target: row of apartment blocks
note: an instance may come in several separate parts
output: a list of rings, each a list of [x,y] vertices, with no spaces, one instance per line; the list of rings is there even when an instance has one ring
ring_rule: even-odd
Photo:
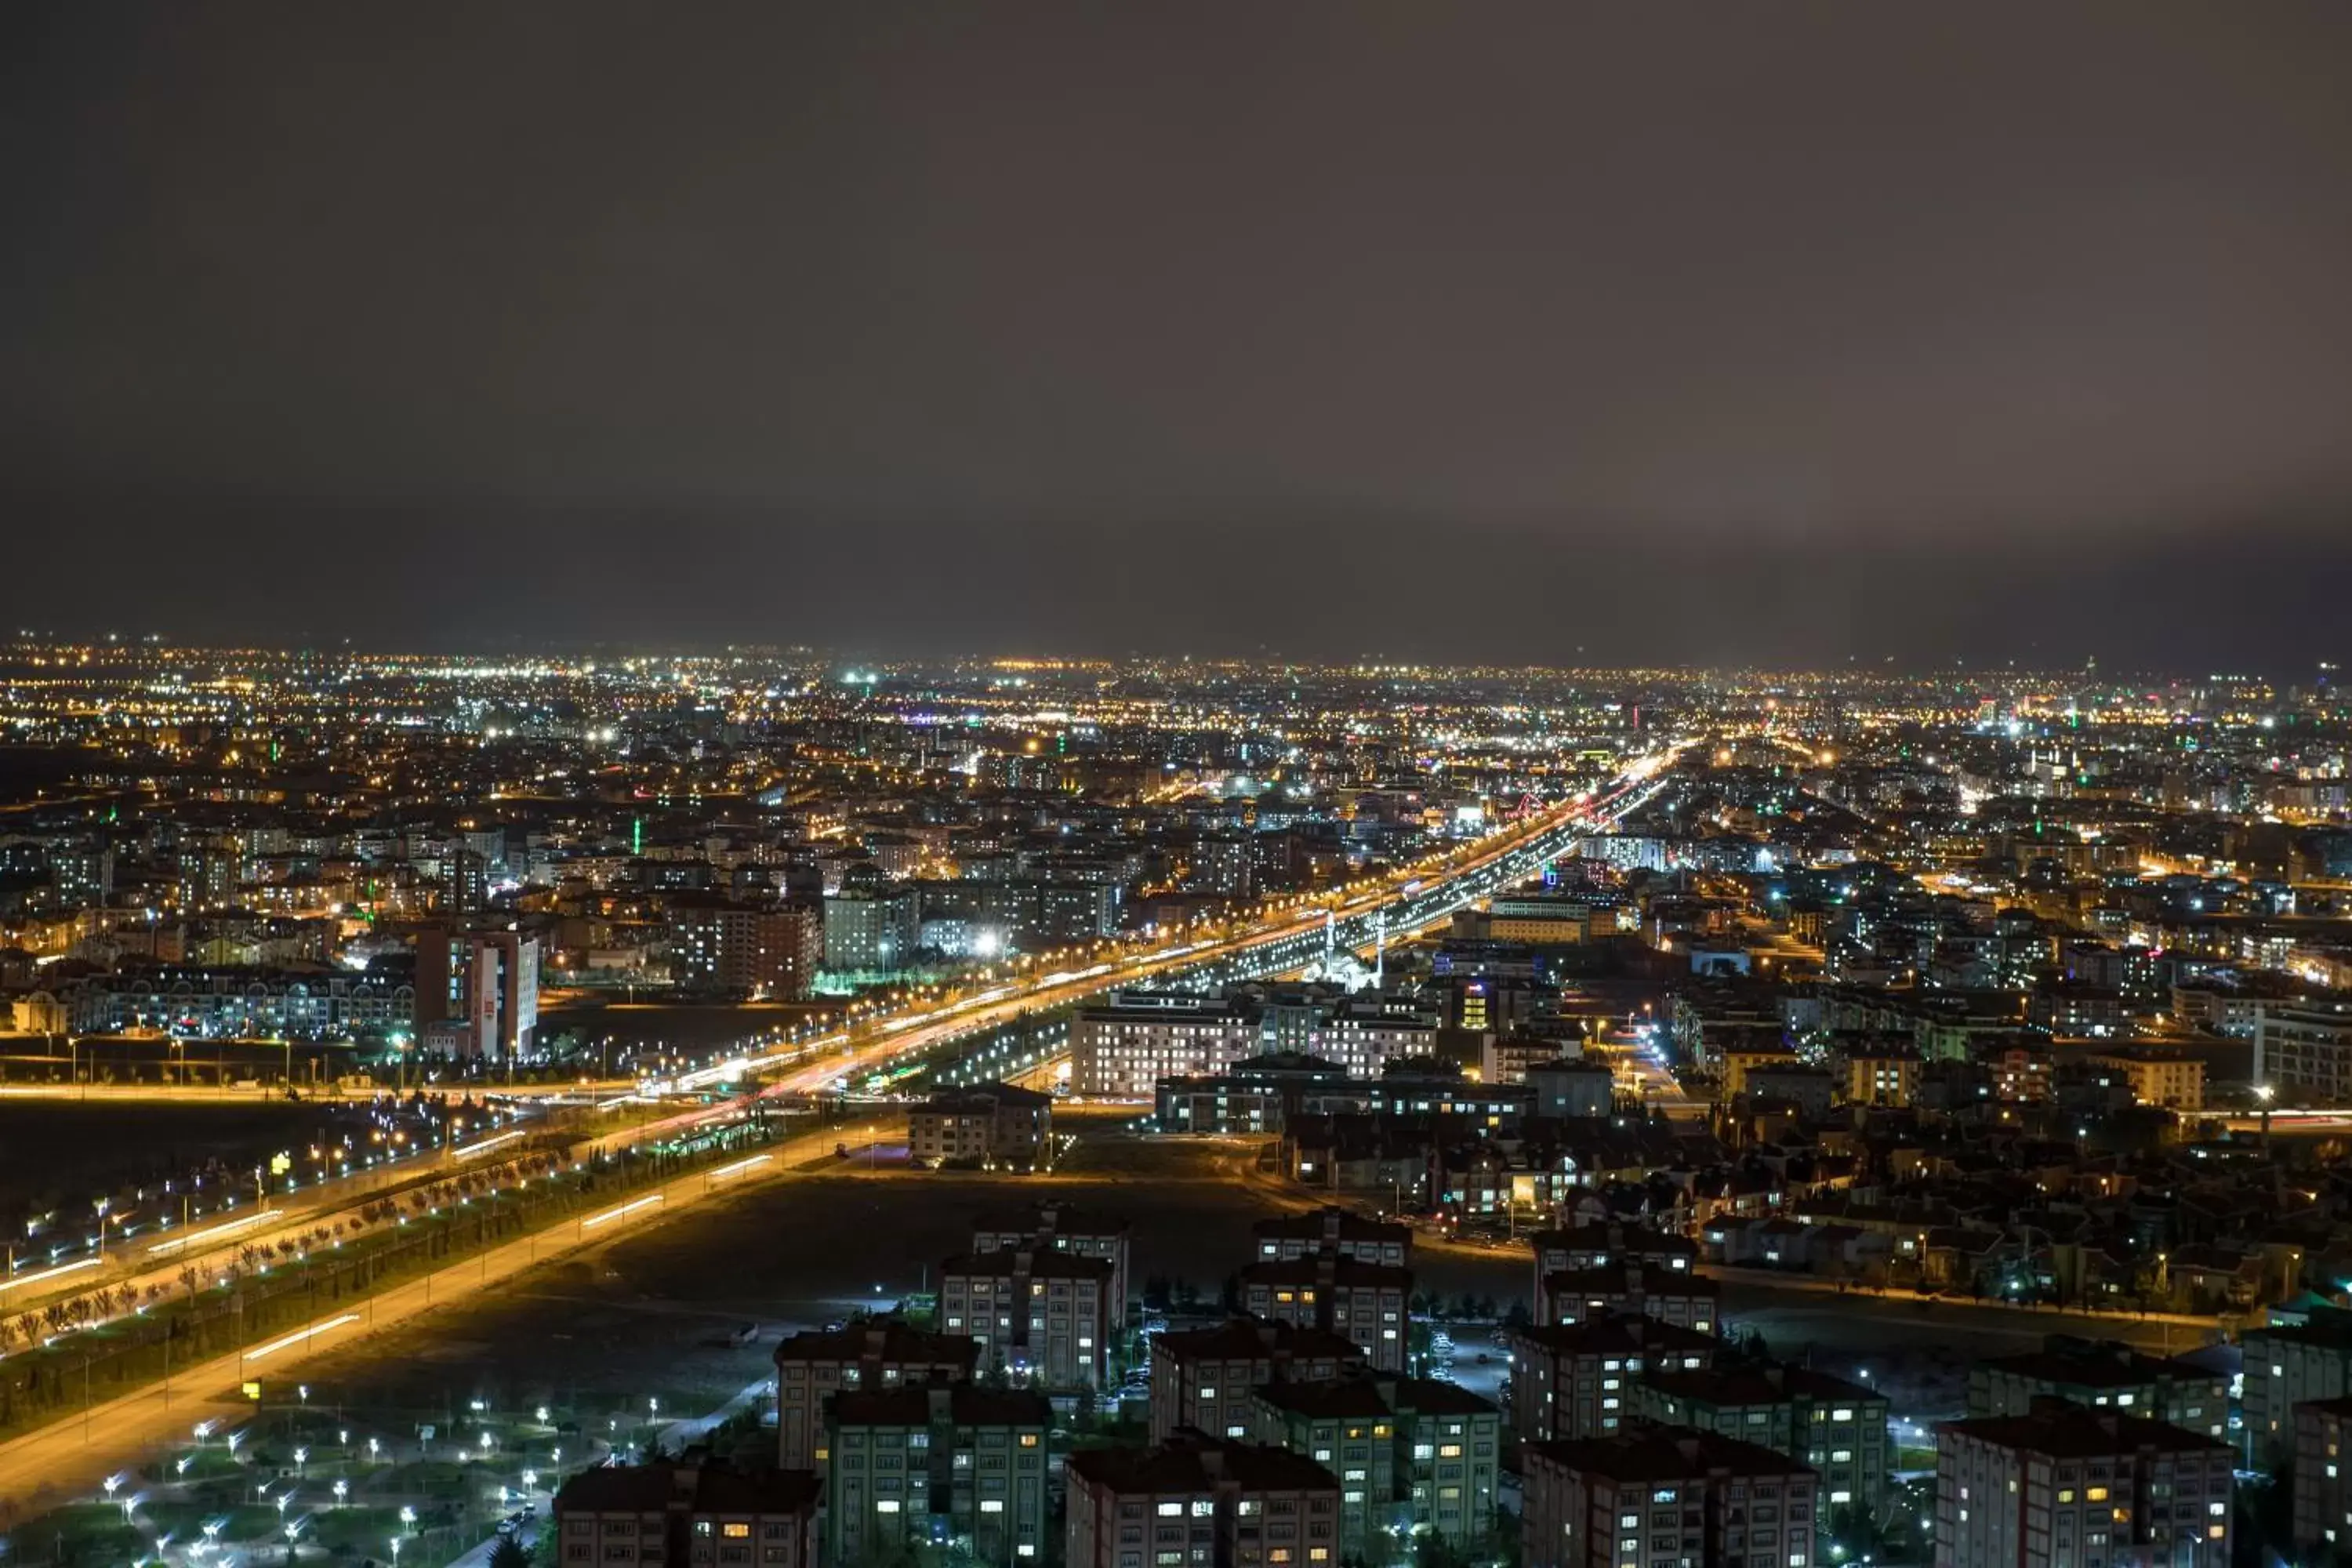
[[[1162,1132],[1228,1135],[1276,1134],[1310,1119],[1366,1114],[1428,1121],[1461,1117],[1500,1135],[1517,1135],[1530,1120],[1591,1121],[1613,1116],[1619,1104],[1616,1073],[1608,1062],[1572,1057],[1514,1065],[1504,1080],[1483,1069],[1475,1077],[1454,1064],[1421,1055],[1390,1058],[1373,1077],[1356,1077],[1336,1063],[1293,1053],[1271,1053],[1237,1061],[1220,1073],[1163,1079],[1154,1087],[1155,1123]]]
[[[784,1341],[776,1351],[779,1460],[785,1468],[824,1470],[824,1413],[835,1394],[997,1375],[1061,1390],[1106,1387],[1117,1339],[1123,1332],[1129,1286],[1128,1222],[1048,1203],[1026,1213],[981,1216],[973,1225],[971,1249],[942,1266],[937,1331],[919,1331],[894,1319],[854,1324],[836,1331],[801,1333]]]
[[[2229,1444],[2157,1421],[2041,1396],[2021,1414],[1969,1417],[1938,1426],[1934,1562],[1940,1568],[2105,1568],[2153,1563],[2171,1568],[2226,1568],[2231,1560],[2234,1478]],[[1596,1436],[1530,1440],[1522,1445],[1525,1568],[1753,1567],[1839,1560],[1837,1549],[1820,1558],[1823,1532],[1840,1510],[1837,1475],[1790,1453],[1789,1445],[1664,1418]],[[2310,1410],[2314,1446],[2339,1440],[2344,1411]],[[2341,1504],[2341,1496],[2315,1500],[2315,1511]]]
[[[1417,996],[1368,992],[1349,994],[1335,986],[1236,987],[1221,994],[1115,991],[1105,1005],[1078,1009],[1071,1029],[1072,1089],[1087,1096],[1151,1099],[1161,1080],[1217,1075],[1242,1061],[1274,1052],[1312,1056],[1355,1078],[1377,1078],[1387,1061],[1433,1055],[1440,1021],[1431,1004]]]
[[[1052,1404],[1041,1387],[1071,1390],[1103,1386],[1125,1316],[1129,1236],[1127,1223],[1049,1204],[1029,1213],[983,1217],[974,1224],[971,1249],[943,1266],[937,1331],[889,1317],[791,1337],[776,1349],[777,1458],[783,1474],[809,1474],[822,1489],[824,1561],[839,1564],[887,1559],[951,1540],[967,1542],[974,1561],[1008,1567],[1050,1556]],[[982,1375],[1035,1386],[988,1386],[975,1380]]]
[[[1400,1531],[1435,1531],[1460,1545],[1489,1533],[1499,1479],[1501,1411],[1448,1384],[1403,1377],[1411,1289],[1409,1230],[1327,1210],[1260,1221],[1241,1289],[1265,1310],[1216,1330],[1158,1336],[1152,1343],[1152,1450],[1099,1450],[1073,1455],[1068,1469],[1067,1560],[1108,1568],[1160,1568],[1165,1540],[1212,1552],[1216,1562],[1304,1565],[1393,1558]],[[936,1331],[888,1318],[790,1338],[776,1350],[778,1458],[784,1470],[820,1479],[826,1560],[850,1563],[921,1542],[969,1538],[977,1559],[1009,1564],[1037,1554],[1045,1526],[1043,1437],[1051,1407],[1038,1388],[982,1388],[973,1378],[993,1373],[1062,1391],[1105,1384],[1108,1338],[1123,1321],[1129,1271],[1126,1226],[1053,1205],[975,1225],[971,1251],[944,1266]]]

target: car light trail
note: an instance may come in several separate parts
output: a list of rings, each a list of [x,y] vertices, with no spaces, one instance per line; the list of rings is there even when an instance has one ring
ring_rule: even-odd
[[[458,1159],[467,1159],[498,1146],[527,1135],[524,1131],[514,1131],[453,1151],[453,1157]]]
[[[664,1201],[664,1194],[655,1194],[582,1221],[582,1229],[592,1228]]]
[[[709,1180],[713,1181],[746,1171],[772,1161],[773,1156],[770,1154],[761,1154],[736,1163],[709,1173]]]
[[[56,1278],[81,1269],[97,1267],[100,1260],[93,1257],[28,1274],[12,1277],[0,1283],[0,1291]]]
[[[208,1227],[203,1230],[155,1244],[147,1249],[151,1255],[168,1253],[202,1241],[231,1233],[279,1215],[283,1211],[272,1208]]]
[[[247,1362],[263,1358],[277,1352],[309,1341],[316,1336],[341,1326],[360,1321],[360,1313],[346,1313],[293,1333],[271,1343],[245,1353],[243,1359]]]

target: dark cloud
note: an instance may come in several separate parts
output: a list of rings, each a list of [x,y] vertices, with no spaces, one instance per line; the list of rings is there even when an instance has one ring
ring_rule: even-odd
[[[2055,644],[2161,664],[2315,658],[2341,638],[2326,604],[2352,591],[2352,13],[2337,4],[1894,6],[1099,5],[20,6],[1,24],[0,489],[17,567],[0,603],[43,626],[145,621],[187,636],[354,628],[376,637],[808,636],[830,641],[1564,657],[1576,644],[1632,658],[1991,657]]]

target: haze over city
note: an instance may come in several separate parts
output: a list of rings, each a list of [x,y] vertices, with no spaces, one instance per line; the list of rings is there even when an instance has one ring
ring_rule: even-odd
[[[2331,1568],[2352,1562],[2352,10],[2340,4],[1033,5],[252,4],[19,4],[0,26],[0,1563],[166,1568]]]
[[[700,6],[687,19],[594,3],[358,19],[310,6],[20,6],[0,70],[0,188],[17,220],[0,295],[0,498],[14,523],[5,612],[42,629],[102,634],[141,597],[123,573],[170,582],[139,626],[181,638],[463,647],[548,638],[807,642],[876,652],[1246,653],[1574,663],[1576,647],[1641,663],[2080,662],[2171,670],[2307,665],[2352,578],[2352,207],[2351,17],[2337,5],[1746,8],[1012,5],[946,20],[919,8]]]

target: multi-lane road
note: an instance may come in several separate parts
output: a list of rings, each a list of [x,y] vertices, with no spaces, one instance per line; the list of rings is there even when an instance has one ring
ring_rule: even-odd
[[[646,1228],[703,1202],[787,1171],[842,1141],[864,1142],[882,1129],[829,1127],[621,1199],[608,1208],[569,1218],[336,1310],[304,1326],[175,1373],[170,1379],[98,1405],[0,1446],[0,1497],[26,1504],[74,1497],[92,1488],[130,1453],[188,1436],[194,1423],[220,1414],[215,1399],[247,1380],[282,1377],[312,1354],[341,1348],[358,1338],[469,1297],[557,1256]]]
[[[1579,835],[1606,830],[1645,798],[1651,783],[1683,749],[1672,746],[1642,758],[1604,786],[1545,811],[1452,853],[1400,871],[1333,904],[1287,909],[1254,923],[1181,942],[1103,959],[1078,970],[1046,973],[928,1008],[920,1006],[787,1047],[755,1053],[679,1077],[677,1086],[693,1089],[765,1076],[771,1094],[811,1094],[967,1033],[977,1032],[1025,1015],[1076,1005],[1106,991],[1151,981],[1173,982],[1222,970],[1261,976],[1301,968],[1321,951],[1329,924],[1339,945],[1353,951],[1370,944],[1378,922],[1392,936],[1405,936],[1447,920],[1455,910],[1525,879]]]

